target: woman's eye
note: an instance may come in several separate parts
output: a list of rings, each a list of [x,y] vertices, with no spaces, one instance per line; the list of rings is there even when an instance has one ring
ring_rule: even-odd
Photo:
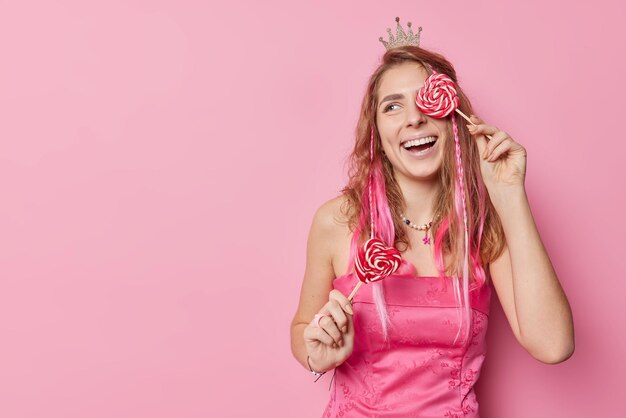
[[[393,103],[391,104],[390,104],[383,110],[386,112],[393,106],[397,106],[397,104]]]

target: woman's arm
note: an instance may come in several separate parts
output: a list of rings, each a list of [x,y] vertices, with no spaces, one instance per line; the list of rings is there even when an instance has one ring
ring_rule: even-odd
[[[519,341],[534,358],[545,363],[559,363],[570,357],[574,351],[574,329],[571,309],[536,227],[524,187],[512,187],[501,194],[491,197],[504,229],[507,245],[504,252],[489,266],[492,279],[502,305]]]
[[[468,125],[469,132],[475,137],[479,153],[481,174],[489,195],[502,223],[508,248],[489,266],[492,279],[505,313],[518,340],[533,357],[545,363],[558,363],[570,357],[574,351],[574,331],[571,309],[536,228],[524,187],[527,153],[524,147],[512,139],[510,135],[472,114],[471,119],[474,126]]]
[[[325,203],[316,211],[311,225],[307,243],[307,249],[306,266],[301,289],[299,305],[291,323],[291,349],[294,356],[306,370],[309,370],[303,332],[314,316],[329,300],[329,293],[332,289],[332,282],[335,276],[332,264],[332,258],[333,244],[336,240],[336,233],[337,229],[334,219],[334,214],[339,200],[335,198]],[[333,367],[318,366],[317,371],[325,371]]]

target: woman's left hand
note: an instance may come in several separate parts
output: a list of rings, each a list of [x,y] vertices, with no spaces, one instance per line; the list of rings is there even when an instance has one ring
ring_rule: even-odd
[[[486,124],[477,116],[473,115],[469,118],[478,126],[473,127],[469,124],[469,131],[476,139],[480,156],[480,167],[483,180],[490,194],[502,191],[511,187],[524,187],[527,154],[525,148],[511,138],[506,132],[500,131],[497,127]],[[492,139],[489,141],[485,134],[491,135]],[[487,155],[486,159],[483,157]]]

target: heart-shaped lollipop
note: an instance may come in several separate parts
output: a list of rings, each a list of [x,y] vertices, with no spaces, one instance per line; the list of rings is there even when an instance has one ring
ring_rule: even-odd
[[[359,249],[355,267],[357,276],[363,283],[370,283],[384,278],[390,275],[399,267],[401,260],[400,252],[396,248],[388,247],[378,238],[371,238]]]
[[[358,251],[357,257],[355,259],[355,269],[359,282],[355,287],[348,298],[350,301],[362,283],[369,283],[383,279],[396,271],[400,265],[402,259],[400,253],[396,248],[386,246],[379,238],[370,238]]]
[[[437,72],[433,72],[425,81],[424,85],[420,88],[416,96],[416,103],[422,112],[427,115],[436,118],[442,118],[447,116],[459,106],[459,100],[454,82],[447,75]]]
[[[454,111],[463,117],[466,121],[475,126],[468,116],[458,109],[460,101],[457,94],[456,86],[453,80],[447,75],[433,70],[431,75],[426,79],[424,84],[418,91],[416,95],[416,103],[422,113],[435,118],[442,118],[447,116]],[[488,139],[492,139],[491,135],[486,135]]]

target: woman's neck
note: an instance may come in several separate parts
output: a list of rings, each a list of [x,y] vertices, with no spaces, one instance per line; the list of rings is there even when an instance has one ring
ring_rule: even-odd
[[[434,202],[440,190],[440,185],[438,180],[417,182],[418,181],[409,181],[405,179],[396,179],[403,195],[406,204],[406,208],[403,212],[404,216],[414,223],[419,225],[432,221],[434,214],[433,212]]]

